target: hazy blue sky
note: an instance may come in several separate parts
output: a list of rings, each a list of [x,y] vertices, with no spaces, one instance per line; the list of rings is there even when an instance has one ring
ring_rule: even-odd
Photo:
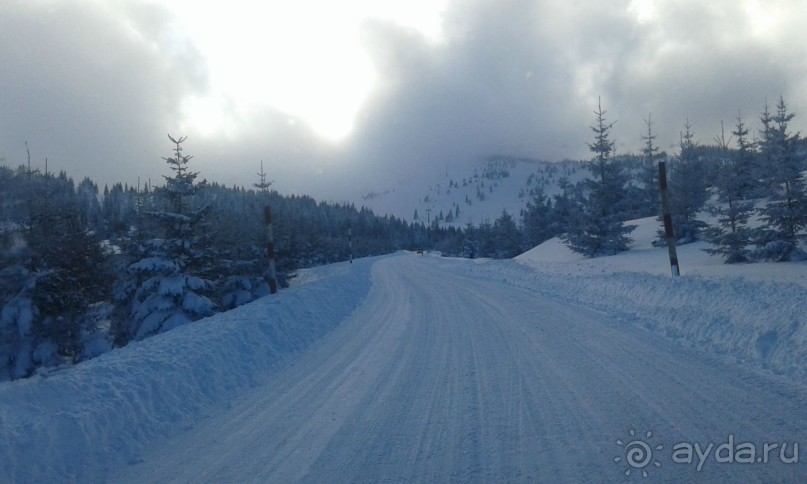
[[[739,109],[753,128],[766,98],[772,104],[781,93],[796,114],[794,130],[807,126],[807,6],[803,0],[613,0],[392,0],[298,0],[221,2],[109,0],[2,0],[0,7],[0,154],[10,166],[24,162],[27,139],[37,166],[48,156],[50,166],[79,179],[88,175],[102,184],[114,181],[135,183],[138,176],[160,182],[167,169],[161,157],[171,152],[166,133],[189,136],[185,146],[203,177],[228,184],[253,184],[262,159],[280,191],[305,192],[328,198],[346,197],[352,190],[363,192],[422,169],[473,162],[494,153],[558,160],[584,157],[598,95],[615,126],[613,133],[621,152],[639,149],[645,118],[651,111],[662,148],[673,148],[688,117],[700,141],[709,142],[719,132],[721,119],[732,125]]]

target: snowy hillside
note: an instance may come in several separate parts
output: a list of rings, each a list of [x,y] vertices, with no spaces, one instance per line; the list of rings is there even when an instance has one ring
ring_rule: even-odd
[[[553,163],[529,159],[500,156],[493,156],[471,168],[466,165],[459,167],[435,168],[434,172],[421,174],[397,185],[369,193],[354,201],[357,206],[365,206],[378,214],[389,214],[414,222],[416,212],[418,221],[426,223],[437,219],[442,227],[447,225],[462,227],[469,223],[477,225],[485,221],[494,221],[505,210],[517,218],[536,190],[542,190],[549,197],[561,192],[560,180],[565,178],[572,185],[587,175],[587,170],[578,162],[568,161]]]
[[[545,274],[560,276],[578,276],[590,274],[609,275],[624,273],[633,273],[666,276],[671,275],[667,247],[654,247],[653,243],[662,227],[657,218],[649,217],[625,222],[637,228],[629,235],[635,241],[629,251],[608,257],[588,258],[572,251],[557,238],[553,238],[515,258],[515,260]],[[763,262],[744,264],[726,264],[721,257],[709,255],[703,250],[711,246],[704,241],[698,242],[678,246],[677,250],[681,272],[684,279],[693,276],[703,279],[760,281],[787,284],[797,284],[807,288],[807,262]]]
[[[807,320],[804,315],[804,292],[807,288],[807,261],[791,262],[740,264],[725,264],[722,258],[708,255],[703,249],[710,247],[703,241],[677,247],[682,277],[671,279],[667,249],[651,246],[660,224],[653,217],[627,222],[638,226],[631,235],[635,241],[632,249],[616,256],[587,259],[571,251],[555,237],[514,259],[530,269],[530,273],[513,278],[512,283],[535,288],[535,273],[544,282],[539,287],[557,297],[617,314],[648,329],[709,353],[720,354],[749,365],[792,376],[807,383]]]

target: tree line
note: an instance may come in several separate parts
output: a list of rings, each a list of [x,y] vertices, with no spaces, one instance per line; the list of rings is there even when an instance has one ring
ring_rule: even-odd
[[[455,234],[457,230],[417,225],[351,205],[319,202],[308,196],[285,196],[272,189],[262,166],[253,187],[227,187],[200,179],[184,149],[185,138],[171,138],[172,154],[164,158],[168,168],[162,186],[128,186],[118,183],[101,189],[88,177],[77,184],[63,172],[57,174],[33,168],[30,162],[15,169],[0,165],[0,380],[30,376],[37,368],[77,362],[218,312],[234,308],[267,294],[267,250],[263,210],[266,205],[272,208],[278,277],[282,287],[302,268],[349,259],[348,233],[352,230],[354,258],[434,245]]]
[[[807,225],[807,192],[804,175],[807,145],[797,132],[792,132],[789,125],[794,115],[781,96],[772,111],[766,103],[760,115],[757,135],[753,137],[747,123],[739,112],[731,132],[727,136],[724,125],[709,145],[697,143],[693,128],[688,121],[684,124],[677,154],[659,152],[650,115],[645,121],[648,130],[642,136],[645,144],[640,154],[615,155],[615,145],[605,113],[600,104],[594,113],[593,140],[588,146],[594,157],[585,163],[592,176],[574,184],[560,180],[561,193],[550,198],[538,191],[522,214],[522,227],[528,247],[558,235],[572,250],[590,257],[615,254],[628,249],[633,242],[629,234],[635,227],[625,221],[660,214],[657,162],[663,161],[668,165],[670,210],[677,244],[684,244],[702,240],[710,244],[706,252],[723,257],[726,263],[765,261],[795,261],[807,259],[802,243]],[[660,228],[657,244],[664,244],[664,233]]]

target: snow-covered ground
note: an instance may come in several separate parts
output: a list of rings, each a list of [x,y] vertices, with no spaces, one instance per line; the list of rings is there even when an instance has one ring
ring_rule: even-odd
[[[589,259],[573,252],[555,237],[515,259],[545,274],[566,275],[633,273],[669,276],[671,274],[668,253],[666,245],[660,248],[652,245],[657,236],[657,231],[661,229],[660,223],[653,217],[626,222],[637,227],[629,236],[635,240],[630,250],[615,256]],[[721,258],[707,254],[703,249],[710,247],[706,242],[697,242],[676,247],[682,276],[716,280],[737,279],[782,283],[794,283],[807,288],[807,262],[779,263],[725,264]],[[707,222],[712,223],[712,219],[704,218]]]
[[[726,264],[718,257],[708,255],[704,250],[708,245],[702,241],[677,247],[681,277],[672,279],[667,249],[651,246],[659,226],[654,217],[628,222],[638,226],[631,236],[636,240],[632,249],[616,256],[586,259],[572,252],[557,239],[552,239],[515,259],[531,270],[509,272],[507,278],[511,283],[527,287],[566,301],[599,309],[711,354],[719,354],[747,365],[787,375],[807,384],[807,262]]]
[[[240,394],[263,383],[266,370],[283,364],[337,326],[364,300],[370,287],[369,271],[375,259],[363,259],[352,265],[345,263],[328,266],[319,272],[317,279],[302,287],[282,291],[282,297],[264,298],[247,305],[127,346],[75,366],[54,371],[41,371],[31,379],[0,383],[0,482],[95,482],[107,480],[109,468],[138,463],[153,444],[195,426],[197,421],[228,406]]]
[[[0,482],[445,482],[576,482],[642,480],[643,470],[654,481],[805,482],[807,459],[787,465],[795,443],[807,443],[807,330],[804,313],[804,263],[726,266],[694,245],[679,248],[683,277],[671,279],[665,250],[650,247],[655,221],[639,220],[636,249],[614,257],[586,260],[552,240],[512,261],[470,260],[401,254],[306,270],[289,290],[59,371],[41,373],[32,379],[0,384]],[[732,441],[732,458],[748,460],[749,445],[757,452],[747,464],[720,462],[717,447]],[[683,462],[673,449],[695,445],[707,455]],[[647,466],[638,465],[636,449],[651,455]],[[764,444],[779,445],[763,459]]]

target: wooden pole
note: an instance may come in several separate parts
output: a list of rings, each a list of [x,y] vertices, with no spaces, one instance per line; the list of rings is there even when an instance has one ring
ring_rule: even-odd
[[[269,206],[264,206],[264,216],[266,228],[266,235],[269,263],[269,279],[270,293],[274,295],[277,291],[277,283],[275,259],[274,242],[272,224],[271,210]]]
[[[664,161],[658,161],[659,177],[659,181],[665,233],[671,268],[672,277],[678,277],[680,273],[671,215],[667,195],[667,188],[666,167]]]

